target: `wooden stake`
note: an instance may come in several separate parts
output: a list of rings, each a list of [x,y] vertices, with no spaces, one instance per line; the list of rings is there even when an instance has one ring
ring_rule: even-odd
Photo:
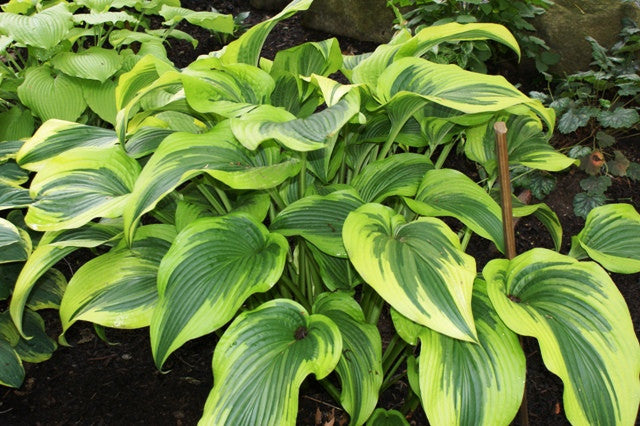
[[[497,122],[493,125],[496,137],[496,147],[499,178],[501,193],[501,200],[505,250],[505,254],[509,260],[513,259],[516,255],[514,226],[512,210],[511,189],[509,170],[507,135],[507,128],[505,122]],[[525,426],[529,426],[528,413],[528,406],[525,389],[521,405],[518,412],[519,424]],[[519,338],[521,347],[523,347],[523,340],[521,335]]]
[[[496,148],[498,164],[498,168],[501,196],[503,227],[504,234],[505,252],[508,259],[512,259],[516,256],[515,237],[513,222],[511,192],[509,169],[507,137],[507,128],[505,123],[500,121],[494,124],[494,129],[496,136]]]

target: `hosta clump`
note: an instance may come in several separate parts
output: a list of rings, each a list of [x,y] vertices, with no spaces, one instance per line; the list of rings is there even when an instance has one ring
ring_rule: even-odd
[[[468,72],[456,66],[432,63],[421,56],[436,44],[450,41],[492,39],[519,51],[513,37],[503,27],[487,24],[451,24],[425,29],[414,36],[404,32],[366,56],[343,56],[335,39],[305,44],[278,53],[272,62],[258,56],[268,32],[281,20],[309,7],[311,0],[296,0],[274,17],[254,27],[224,48],[179,70],[154,56],[142,57],[131,70],[120,76],[115,95],[117,114],[113,131],[66,121],[47,121],[16,154],[17,163],[34,173],[26,224],[46,231],[17,278],[9,311],[18,331],[27,335],[24,305],[37,280],[58,258],[78,246],[105,245],[108,251],[83,265],[69,281],[59,309],[64,331],[80,320],[117,328],[149,327],[153,357],[159,369],[184,342],[214,331],[221,335],[213,356],[214,385],[204,408],[201,424],[294,424],[300,383],[312,373],[358,425],[398,417],[396,412],[375,411],[379,392],[390,385],[404,360],[409,360],[414,391],[432,422],[506,424],[514,416],[522,397],[524,358],[515,333],[536,335],[553,370],[566,382],[569,419],[600,421],[597,411],[630,425],[638,404],[640,350],[621,296],[599,266],[546,250],[528,252],[510,262],[497,260],[485,269],[484,280],[478,279],[475,260],[464,250],[472,232],[504,251],[500,207],[487,192],[495,178],[495,158],[489,146],[490,126],[503,118],[518,132],[509,140],[514,164],[556,171],[574,162],[550,148],[545,138],[553,129],[554,114],[501,78]],[[461,151],[482,165],[490,178],[485,189],[457,170],[441,168],[449,152],[462,142]],[[559,246],[562,232],[556,215],[545,204],[516,207],[516,215],[537,214]],[[377,325],[384,304],[391,306],[399,338],[393,338],[384,351]],[[597,362],[598,370],[564,356],[576,351]],[[444,216],[456,217],[464,226],[458,235],[440,219]],[[593,242],[591,229],[580,236],[581,242],[602,252],[612,251]],[[408,357],[419,338],[422,343],[418,361]],[[339,70],[350,82],[345,85],[328,76]],[[593,382],[587,394],[574,390]],[[548,301],[549,296],[562,295],[561,302]],[[574,317],[564,306],[577,307]],[[596,411],[588,404],[597,398]]]

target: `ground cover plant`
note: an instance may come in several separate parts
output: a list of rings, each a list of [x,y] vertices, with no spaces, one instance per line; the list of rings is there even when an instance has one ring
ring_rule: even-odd
[[[492,196],[496,175],[492,128],[495,121],[507,121],[511,163],[555,172],[576,163],[547,144],[554,125],[554,112],[518,91],[503,78],[468,72],[454,65],[437,64],[420,57],[438,43],[485,38],[519,51],[514,38],[503,27],[491,24],[450,24],[427,28],[414,35],[401,31],[391,42],[366,55],[344,56],[336,39],[304,44],[279,52],[272,62],[258,56],[264,39],[277,22],[309,7],[310,0],[295,0],[279,14],[253,28],[224,48],[177,70],[162,57],[147,54],[119,78],[115,93],[114,129],[57,119],[46,120],[26,142],[7,145],[7,156],[29,174],[29,202],[23,219],[19,212],[7,216],[5,246],[18,254],[5,262],[18,268],[5,326],[13,335],[4,346],[8,354],[29,336],[30,300],[44,285],[40,278],[60,259],[80,247],[95,247],[97,256],[78,269],[64,289],[62,281],[56,286],[64,337],[76,321],[90,321],[102,327],[149,328],[153,357],[159,369],[185,342],[213,332],[219,336],[212,362],[214,382],[201,419],[202,424],[290,424],[296,421],[298,387],[312,373],[349,414],[354,425],[404,419],[396,413],[374,410],[380,389],[390,384],[399,365],[406,361],[410,383],[431,422],[505,424],[514,417],[522,399],[526,360],[516,335],[535,335],[548,368],[564,380],[566,416],[575,424],[609,422],[632,425],[638,407],[640,352],[627,307],[607,272],[596,263],[577,261],[589,257],[613,272],[638,273],[638,212],[623,204],[593,210],[567,256],[547,249],[533,249],[511,260],[493,259],[479,275],[474,258],[464,252],[472,234],[480,235],[504,252],[500,208]],[[537,215],[559,248],[562,231],[556,215],[544,204],[516,206],[516,216]],[[482,166],[488,178],[480,184],[444,164],[455,148]],[[398,336],[383,350],[376,325],[385,305],[389,306]],[[6,356],[15,368],[2,370],[20,377],[19,360]],[[438,217],[453,217],[462,224],[454,230]],[[30,242],[29,230],[43,232],[37,243]]]

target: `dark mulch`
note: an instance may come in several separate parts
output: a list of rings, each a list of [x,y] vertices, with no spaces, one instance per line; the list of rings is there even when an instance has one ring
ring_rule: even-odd
[[[157,371],[152,361],[147,330],[107,330],[107,337],[116,344],[109,345],[98,339],[90,325],[78,323],[68,334],[73,347],[61,347],[48,362],[25,365],[26,379],[22,389],[0,389],[0,424],[15,425],[61,425],[65,424],[102,425],[148,424],[153,425],[192,425],[197,423],[212,383],[211,359],[216,337],[208,336],[187,343],[170,357],[163,372]],[[536,340],[527,338],[524,343],[527,360],[527,394],[530,422],[535,425],[568,425],[563,413],[562,382],[544,369]],[[336,403],[312,380],[307,380],[300,391],[298,425],[334,424],[346,424],[346,416]],[[584,175],[576,169],[559,176],[556,190],[545,200],[560,218],[564,231],[562,253],[568,253],[571,237],[582,229],[584,221],[573,215],[571,201]],[[299,18],[295,17],[278,25],[265,44],[262,55],[272,59],[277,51],[307,41],[324,40],[332,35],[302,28]],[[182,23],[181,29],[188,31],[201,41],[195,52],[187,43],[173,43],[169,51],[177,67],[184,67],[197,56],[221,48],[220,42],[204,30]],[[539,222],[533,218],[525,218],[517,224],[517,244],[519,253],[534,247],[552,247],[551,240]],[[247,0],[202,2],[198,0],[182,0],[183,7],[202,10],[212,6],[221,12],[237,14],[242,11],[251,10],[247,25],[265,20],[271,13],[251,9]],[[640,328],[640,274],[628,275],[611,274],[629,304],[637,335]],[[630,202],[640,211],[640,187],[624,178],[616,178],[607,195],[614,201]],[[381,395],[379,406],[398,409],[404,405],[408,389],[406,382],[400,381]],[[469,246],[469,253],[476,256],[479,271],[489,259],[498,255],[488,242],[474,235]],[[339,37],[343,51],[354,53],[372,51],[375,45]],[[640,161],[640,140],[627,140],[619,147],[631,160]],[[54,337],[61,331],[56,311],[44,312],[48,329]],[[427,420],[419,407],[408,417],[412,425],[427,425]],[[392,334],[389,317],[384,312],[380,323],[384,335]],[[473,166],[456,157],[457,166],[473,175]]]

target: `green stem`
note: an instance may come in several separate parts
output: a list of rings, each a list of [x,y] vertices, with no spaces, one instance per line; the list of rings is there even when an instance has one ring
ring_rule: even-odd
[[[464,231],[463,237],[461,241],[461,245],[462,251],[466,251],[466,249],[468,245],[473,232],[469,227],[466,227]]]
[[[361,302],[362,309],[364,313],[366,321],[371,324],[377,324],[383,307],[384,303],[383,299],[369,286],[365,286],[363,290],[363,294]]]
[[[270,188],[268,191],[271,198],[274,202],[276,205],[278,211],[279,211],[283,210],[286,206],[286,204],[280,195],[275,188]]]
[[[199,191],[207,200],[220,216],[226,214],[224,207],[220,203],[204,184],[196,184]]]
[[[299,178],[299,188],[298,195],[301,200],[304,196],[305,191],[306,187],[306,177],[307,161],[307,157],[306,152],[302,152],[301,154],[302,160],[302,164],[300,173]]]
[[[325,390],[336,402],[340,402],[340,392],[331,382],[326,379],[325,379],[318,381]]]
[[[303,305],[306,310],[310,311],[311,307],[306,298],[302,293],[299,288],[288,276],[282,275],[280,278],[280,282],[284,283],[285,288],[293,294],[298,302]]]
[[[455,142],[450,142],[443,147],[442,150],[434,167],[436,169],[441,169],[443,165],[451,151],[453,147],[454,143]]]
[[[229,212],[233,209],[229,200],[224,191],[215,186],[214,187],[214,188],[219,197],[223,204],[227,212]]]
[[[389,370],[393,364],[392,364],[405,349],[407,348],[408,344],[403,340],[402,340],[398,334],[395,334],[386,349],[383,355],[382,360],[383,371],[385,378],[388,374]]]
[[[401,124],[403,125],[392,126],[391,130],[388,137],[379,153],[378,152],[377,160],[381,160],[384,159],[390,150],[392,145],[402,128],[406,120]]]

